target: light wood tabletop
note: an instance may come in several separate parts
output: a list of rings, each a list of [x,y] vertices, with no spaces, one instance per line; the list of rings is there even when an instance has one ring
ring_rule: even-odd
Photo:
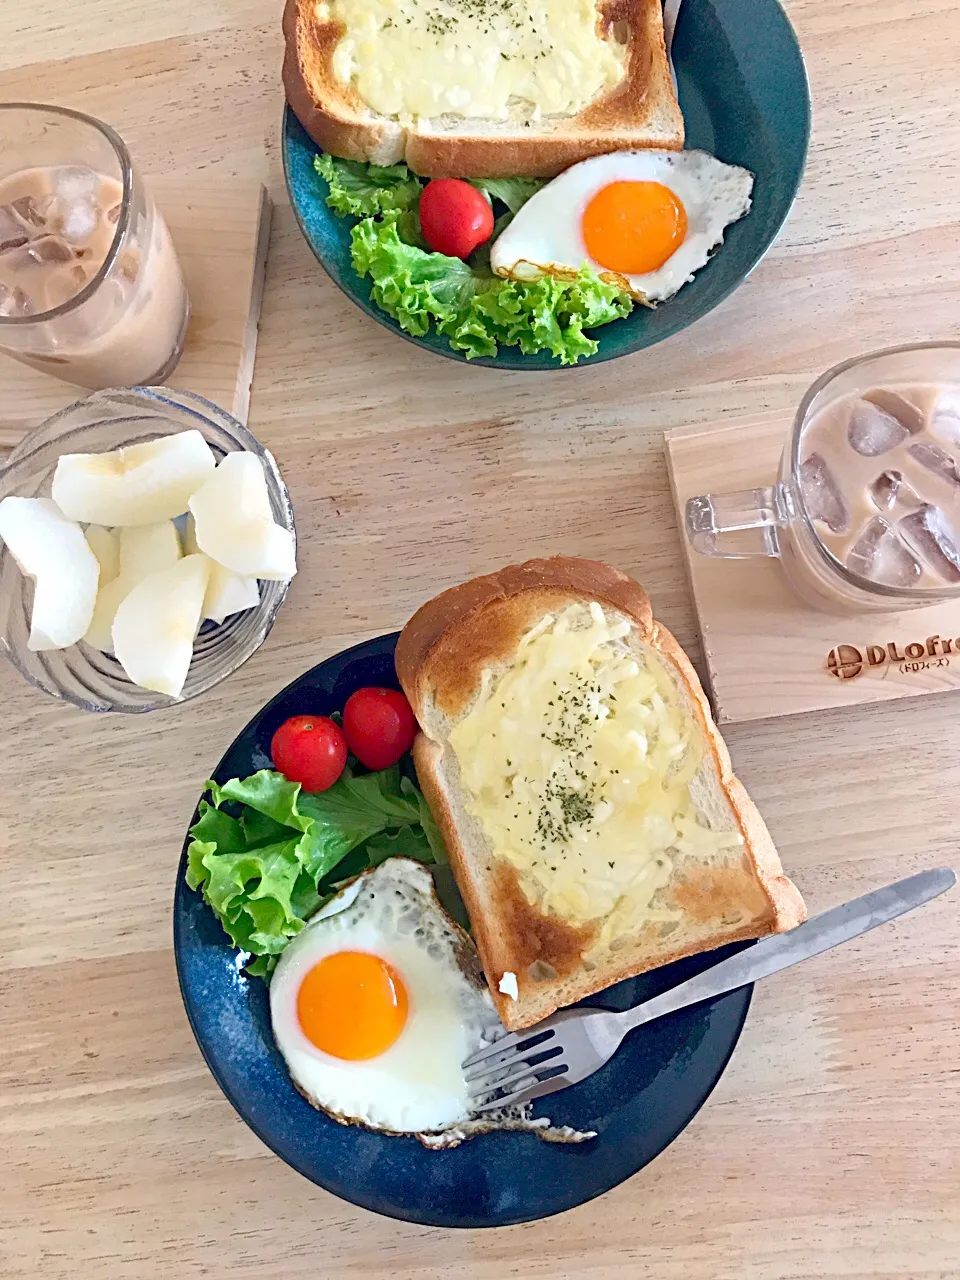
[[[6,0],[0,25],[0,100],[51,100],[107,118],[126,138],[146,174],[187,180],[196,173],[263,180],[275,205],[250,425],[277,456],[293,494],[301,540],[301,570],[268,643],[235,677],[197,701],[158,716],[97,718],[43,699],[5,665],[0,670],[2,779],[0,958],[0,1274],[7,1280],[153,1280],[395,1277],[772,1280],[960,1278],[960,899],[956,894],[759,987],[743,1037],[714,1095],[679,1140],[642,1172],[604,1197],[550,1221],[488,1232],[427,1229],[379,1218],[323,1193],[274,1157],[232,1111],[203,1063],[181,1007],[171,945],[171,905],[182,836],[207,772],[258,706],[304,669],[350,643],[397,627],[436,589],[518,558],[560,551],[609,559],[646,584],[658,614],[696,657],[700,654],[663,458],[665,428],[794,405],[813,377],[840,358],[896,342],[956,336],[960,313],[960,15],[953,0],[794,0],[788,5],[807,59],[814,100],[814,137],[806,181],[781,239],[747,282],[708,318],[649,352],[574,373],[506,374],[445,361],[402,342],[367,318],[330,283],[300,237],[283,188],[280,158],[280,0],[75,0]],[[960,787],[960,699],[948,695],[731,727],[732,754],[812,912],[928,866],[959,861],[955,787]]]

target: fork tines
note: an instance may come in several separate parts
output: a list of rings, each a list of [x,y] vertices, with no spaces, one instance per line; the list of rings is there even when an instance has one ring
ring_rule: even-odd
[[[555,1029],[550,1028],[534,1033],[511,1033],[472,1055],[464,1062],[465,1078],[479,1111],[496,1110],[525,1101],[527,1092],[560,1075],[566,1070],[565,1064],[557,1060],[564,1051],[561,1045],[548,1043],[557,1037]]]

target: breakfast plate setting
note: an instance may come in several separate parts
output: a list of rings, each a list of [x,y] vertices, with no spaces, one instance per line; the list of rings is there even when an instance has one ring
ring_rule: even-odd
[[[309,6],[291,0],[287,8],[288,50],[284,77],[291,103],[282,120],[284,169],[290,199],[307,243],[333,280],[368,314],[395,333],[441,355],[500,368],[537,370],[598,363],[654,345],[706,315],[746,278],[776,238],[801,183],[810,135],[810,99],[802,54],[778,0],[684,0],[672,48],[681,113],[670,114],[671,89],[665,54],[660,66],[658,119],[641,118],[609,137],[618,149],[591,136],[566,144],[546,134],[522,151],[537,181],[504,185],[502,179],[528,175],[517,171],[517,143],[503,141],[504,159],[488,142],[479,154],[475,137],[460,142],[452,170],[444,150],[444,171],[480,181],[491,172],[501,181],[487,185],[495,216],[476,247],[440,239],[444,253],[468,257],[467,265],[398,249],[379,218],[360,217],[407,202],[407,215],[421,199],[416,178],[394,147],[388,169],[339,163],[320,146],[345,112],[322,97],[328,84],[311,59]],[[529,281],[537,264],[557,264],[566,278],[575,277],[585,257],[601,275],[630,280],[636,305],[622,292],[593,298],[577,313],[569,342],[547,324],[551,347],[478,315],[479,303],[466,312],[405,306],[390,281],[407,270],[438,282],[437,293],[476,288],[487,294],[493,271]],[[660,227],[658,247],[635,258],[630,247],[615,243],[619,218],[645,220]],[[570,300],[549,300],[537,314],[538,298],[522,299],[540,325],[556,311],[565,334]],[[621,194],[642,189],[655,198],[628,212],[608,197],[615,183]],[[594,230],[583,247],[578,223],[593,199]],[[399,222],[399,237],[423,244],[408,218]],[[638,7],[655,24],[660,0],[646,0]],[[416,138],[407,145],[440,146],[435,137]],[[357,220],[371,232],[358,244]],[[677,233],[678,205],[687,230]],[[689,154],[655,148],[683,145]],[[351,143],[341,154],[358,156]]]
[[[643,1167],[684,1129],[711,1092],[736,1045],[750,1002],[751,980],[828,949],[953,887],[948,868],[914,877],[806,923],[803,900],[783,872],[763,822],[731,770],[695,674],[669,633],[653,621],[641,587],[597,562],[559,557],[525,563],[449,590],[420,609],[401,634],[374,639],[326,660],[279,693],[242,731],[207,782],[184,845],[174,907],[175,950],[184,1004],[207,1064],[238,1112],[276,1153],[317,1184],[368,1209],[430,1226],[505,1226],[562,1212],[601,1194]],[[604,1012],[648,1025],[600,1028]],[[573,1009],[547,1016],[581,997],[584,1022]],[[744,939],[767,938],[739,956]]]
[[[909,1229],[909,1168],[922,1146],[912,1091],[935,1077],[956,1024],[944,993],[957,906],[950,825],[922,827],[918,802],[952,766],[949,717],[927,696],[930,724],[800,727],[766,765],[774,716],[884,702],[950,690],[960,667],[960,341],[933,335],[892,345],[893,255],[863,211],[839,235],[844,294],[824,279],[822,227],[803,227],[774,297],[806,327],[857,327],[869,309],[854,287],[861,232],[882,264],[883,346],[833,354],[834,335],[811,336],[817,375],[765,345],[767,269],[724,311],[723,352],[678,335],[725,303],[777,240],[803,180],[811,129],[811,96],[799,40],[777,0],[285,0],[282,17],[282,178],[293,212],[273,228],[293,245],[271,306],[265,395],[250,394],[272,207],[261,181],[213,200],[191,184],[191,129],[156,200],[123,129],[67,106],[0,101],[0,371],[13,425],[0,424],[0,653],[10,662],[9,861],[15,888],[5,944],[18,1030],[0,1078],[31,1090],[4,1114],[25,1197],[68,1184],[84,1237],[45,1222],[11,1278],[68,1257],[72,1275],[302,1274],[332,1209],[343,1238],[330,1275],[385,1274],[383,1229],[428,1252],[397,1259],[397,1275],[427,1275],[448,1232],[417,1232],[346,1208],[421,1227],[466,1230],[530,1224],[589,1205],[664,1155],[668,1200],[650,1174],[621,1199],[609,1255],[580,1260],[577,1232],[604,1249],[602,1210],[583,1211],[563,1257],[605,1280],[655,1255],[658,1276],[817,1276],[829,1268],[779,1237],[857,1237],[835,1274],[880,1274],[857,1189],[906,1142],[895,1211],[885,1171],[875,1207],[882,1229]],[[956,1182],[941,1101],[930,1112],[946,1135],[922,1189],[933,1224]],[[619,379],[523,380],[472,371],[582,369],[631,354]],[[905,1242],[884,1276],[949,1274],[932,1225],[928,1258]],[[662,434],[673,500],[656,507],[657,459],[640,439],[647,420]],[[683,646],[675,578],[686,564],[700,647]],[[130,1197],[169,1199],[156,1251]],[[911,233],[911,315],[931,315]],[[228,407],[174,384],[201,366]],[[792,968],[796,986],[769,982],[738,1050],[757,984]],[[704,1249],[727,1196],[723,1263]],[[44,1073],[59,1036],[67,1070],[59,1093]],[[764,413],[738,418],[748,383],[761,386]],[[680,1254],[662,1244],[681,1219],[697,1219]],[[230,77],[192,54],[218,99]],[[687,418],[690,377],[710,385],[706,402]],[[525,1266],[504,1232],[503,1275]],[[921,949],[901,917],[932,920]],[[889,1109],[890,1132],[858,1136]],[[813,1200],[829,1182],[829,1222]],[[295,448],[275,423],[302,425]],[[655,1253],[633,1248],[649,1227]]]
[[[459,1227],[506,1225],[558,1213],[602,1194],[651,1161],[690,1121],[716,1084],[737,1042],[751,1000],[749,987],[680,1013],[629,1041],[610,1068],[537,1109],[557,1126],[596,1135],[580,1144],[544,1141],[531,1132],[498,1132],[472,1139],[451,1150],[430,1150],[412,1136],[397,1136],[337,1122],[298,1093],[272,1033],[267,986],[243,974],[237,951],[200,895],[187,886],[188,838],[178,874],[174,912],[175,949],[183,999],[197,1040],[218,1083],[248,1124],[281,1158],[326,1189],[370,1210],[426,1224]],[[244,729],[214,771],[214,780],[245,776],[270,765],[270,742],[278,727],[293,715],[341,712],[349,695],[366,686],[397,687],[393,658],[396,635],[375,639],[324,661],[279,694]],[[692,957],[610,987],[591,1003],[609,1009],[627,1009],[691,976],[718,957]]]

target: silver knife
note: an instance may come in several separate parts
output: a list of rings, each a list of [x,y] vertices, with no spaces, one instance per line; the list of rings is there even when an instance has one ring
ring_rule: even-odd
[[[629,1031],[672,1012],[737,989],[839,945],[917,907],[953,887],[958,876],[948,867],[918,873],[820,914],[788,932],[767,937],[707,969],[696,976],[631,1009],[618,1013],[587,1007],[565,1009],[530,1029],[507,1035],[472,1055],[464,1064],[478,1112],[529,1101],[583,1080],[609,1060]],[[543,1068],[549,1068],[549,1078],[540,1078]]]

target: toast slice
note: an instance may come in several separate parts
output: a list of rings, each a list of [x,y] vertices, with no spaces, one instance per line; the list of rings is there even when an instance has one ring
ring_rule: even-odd
[[[670,633],[653,620],[648,596],[638,584],[614,568],[591,560],[557,557],[508,567],[444,592],[421,608],[404,628],[396,650],[397,673],[422,729],[412,749],[420,783],[446,842],[493,998],[506,1028],[531,1027],[556,1010],[621,980],[693,953],[792,928],[805,919],[804,901],[784,872],[766,826],[732,769],[694,669]]]
[[[404,161],[417,173],[430,176],[476,177],[550,177],[588,156],[628,148],[682,149],[684,141],[683,120],[672,84],[664,44],[661,0],[598,0],[594,23],[589,0],[534,6],[527,0],[443,0],[429,6],[401,0],[396,17],[366,0],[287,0],[283,23],[285,42],[283,77],[288,102],[313,141],[334,155],[384,166]]]

